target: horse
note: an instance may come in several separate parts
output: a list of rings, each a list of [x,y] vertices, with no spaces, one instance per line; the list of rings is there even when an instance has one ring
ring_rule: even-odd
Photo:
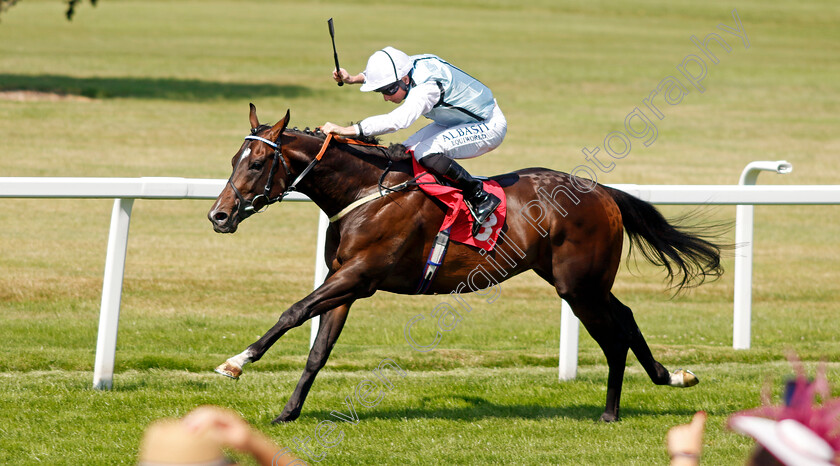
[[[333,220],[327,231],[325,253],[328,274],[324,284],[283,312],[274,326],[241,353],[226,360],[215,372],[238,379],[245,364],[257,362],[283,334],[316,316],[321,316],[320,326],[300,380],[275,423],[297,420],[316,375],[324,366],[339,337],[353,303],[380,290],[400,294],[414,294],[445,213],[444,206],[417,188],[408,155],[397,161],[388,148],[333,141],[327,146],[324,133],[289,129],[290,111],[273,126],[259,124],[254,104],[249,105],[251,132],[231,160],[232,174],[207,215],[217,233],[234,233],[241,222],[295,190],[305,194]],[[672,373],[654,358],[629,308],[611,293],[622,254],[624,232],[629,236],[631,253],[635,247],[649,262],[665,268],[672,287],[678,290],[698,285],[723,273],[720,258],[721,248],[711,235],[667,221],[654,206],[629,194],[573,175],[544,168],[528,168],[490,178],[500,184],[506,194],[508,214],[495,248],[489,253],[476,247],[452,242],[436,277],[424,294],[450,293],[463,284],[470,271],[492,259],[497,268],[499,282],[530,270],[554,287],[601,348],[608,363],[606,404],[599,421],[611,422],[619,419],[620,398],[628,349],[632,351],[654,384],[684,387],[695,385],[699,379],[689,371],[679,370]]]

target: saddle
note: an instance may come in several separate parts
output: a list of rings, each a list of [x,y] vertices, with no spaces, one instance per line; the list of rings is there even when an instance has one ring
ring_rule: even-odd
[[[478,234],[472,235],[474,217],[460,189],[442,183],[433,175],[427,172],[402,145],[393,145],[384,152],[384,157],[391,162],[400,162],[410,159],[415,177],[410,180],[388,188],[386,192],[399,191],[410,185],[415,185],[428,195],[436,199],[447,207],[447,212],[432,247],[415,294],[423,293],[427,291],[444,259],[450,240],[476,247],[488,252],[492,251],[496,244],[499,235],[505,223],[506,213],[506,199],[505,192],[497,182],[486,178],[481,178],[484,190],[499,198],[501,202],[497,208],[477,230]],[[381,190],[355,201],[330,218],[330,222],[335,222],[357,207],[387,194]],[[385,148],[375,142],[366,142],[337,137],[337,141],[357,145],[374,145]],[[316,159],[320,159],[333,136],[329,135]]]
[[[505,223],[506,211],[506,201],[505,192],[497,182],[484,178],[484,190],[498,197],[501,201],[500,205],[481,227],[478,234],[472,235],[473,216],[464,201],[464,197],[459,189],[441,183],[414,160],[412,159],[414,173],[417,178],[416,184],[428,195],[433,197],[448,207],[447,213],[439,231],[450,229],[450,238],[454,241],[483,249],[487,251],[492,251],[498,239],[498,235]]]
[[[415,294],[425,293],[434,279],[439,268],[442,264],[448,247],[449,240],[477,247],[489,252],[494,248],[505,222],[506,210],[506,199],[504,191],[496,181],[483,179],[484,189],[488,192],[498,197],[501,201],[499,206],[482,225],[477,235],[472,235],[474,218],[460,190],[449,185],[441,184],[436,177],[429,173],[412,158],[412,163],[417,185],[428,195],[436,199],[447,206],[447,213],[436,237],[423,271],[422,277]]]

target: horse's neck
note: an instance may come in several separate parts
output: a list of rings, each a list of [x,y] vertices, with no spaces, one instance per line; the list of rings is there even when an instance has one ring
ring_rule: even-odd
[[[360,157],[349,153],[338,147],[329,147],[319,163],[303,178],[298,186],[298,190],[309,197],[328,215],[334,215],[359,198],[375,190],[382,172],[373,165],[365,161]],[[305,145],[299,148],[297,154],[306,154],[293,162],[293,177],[297,177],[311,162],[321,148],[323,141],[310,141],[306,140]]]

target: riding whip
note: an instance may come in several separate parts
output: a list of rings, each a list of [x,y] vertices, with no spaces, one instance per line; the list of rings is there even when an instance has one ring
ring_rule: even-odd
[[[331,37],[334,54],[334,60],[337,74],[339,74],[339,78],[341,78],[340,73],[340,68],[336,49],[335,42],[335,35],[333,22],[333,18],[330,18],[328,21],[329,32]],[[338,86],[343,86],[344,84],[343,80],[338,82]]]

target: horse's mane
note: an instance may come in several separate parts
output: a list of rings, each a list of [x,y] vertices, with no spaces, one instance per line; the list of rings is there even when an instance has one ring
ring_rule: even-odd
[[[395,162],[406,160],[410,159],[410,155],[406,153],[406,147],[401,144],[397,144],[393,143],[388,146],[382,146],[378,137],[365,135],[353,138],[353,139],[369,145],[363,145],[348,143],[336,142],[339,144],[343,144],[350,147],[355,151],[368,155]],[[286,128],[286,132],[296,133],[318,138],[322,140],[326,139],[326,133],[320,131],[320,127],[313,130],[307,127],[302,130],[296,127],[290,129]]]

